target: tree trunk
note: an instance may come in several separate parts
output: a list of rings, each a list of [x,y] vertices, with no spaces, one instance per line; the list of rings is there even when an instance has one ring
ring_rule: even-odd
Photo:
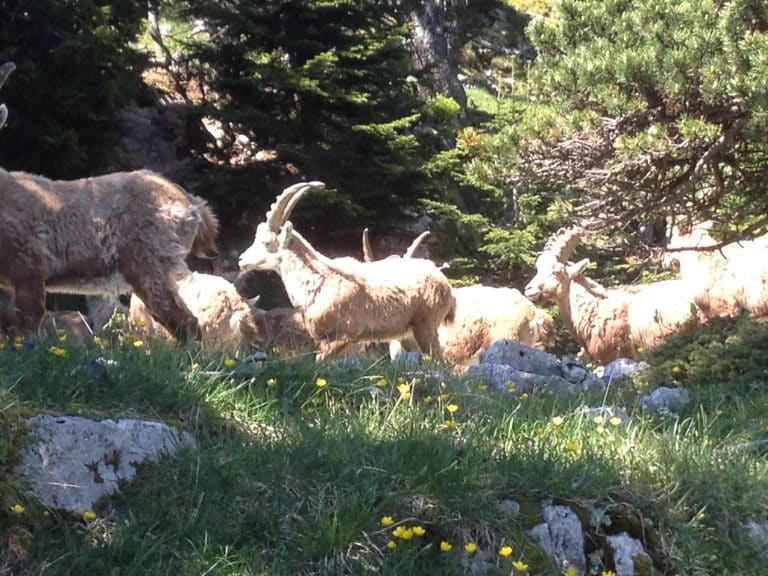
[[[439,94],[450,96],[461,106],[463,116],[467,105],[467,97],[463,87],[458,78],[458,70],[453,62],[449,38],[449,17],[446,5],[451,0],[426,0],[419,9],[411,15],[413,26],[411,53],[417,69],[424,72],[427,84],[420,84],[420,90],[424,96],[432,96]]]

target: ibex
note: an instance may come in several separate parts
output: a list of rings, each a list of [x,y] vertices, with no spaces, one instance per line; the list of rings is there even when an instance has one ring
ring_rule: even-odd
[[[69,181],[56,181],[40,176],[0,169],[0,242],[3,252],[0,258],[0,288],[11,303],[2,316],[7,328],[22,331],[37,330],[45,313],[45,292],[115,296],[132,290],[146,302],[154,317],[179,337],[200,337],[197,320],[177,294],[174,280],[189,273],[185,259],[190,252],[203,255],[215,249],[218,224],[214,214],[204,201],[157,174],[146,170],[123,172]],[[0,67],[0,86],[14,68],[11,62]]]
[[[768,316],[768,267],[765,257],[768,252],[768,234],[753,239],[723,245],[710,235],[712,221],[704,221],[693,226],[684,234],[678,226],[673,227],[664,261],[679,272],[681,277],[689,283],[693,292],[695,301],[707,318],[719,316],[734,316],[744,313],[756,318]]]
[[[271,270],[279,272],[293,306],[301,310],[306,328],[318,346],[318,361],[338,352],[355,342],[390,341],[411,334],[422,351],[441,356],[437,329],[443,321],[453,316],[455,302],[448,280],[431,261],[418,259],[377,261],[369,263],[359,262],[351,258],[330,259],[318,252],[295,230],[288,218],[301,197],[311,190],[325,186],[320,182],[309,182],[287,187],[276,199],[267,213],[265,222],[258,225],[253,244],[239,256],[240,271],[257,270]]]
[[[260,312],[254,306],[255,302],[248,301],[239,294],[232,283],[219,276],[193,272],[182,277],[175,283],[180,298],[196,317],[202,333],[201,342],[205,348],[223,351],[234,351],[242,344],[259,345],[266,339],[267,335],[259,326]],[[171,336],[165,328],[153,320],[146,304],[134,293],[131,297],[128,317],[129,327],[134,331],[167,338]]]
[[[456,302],[456,309],[453,321],[441,324],[438,333],[444,360],[456,364],[467,364],[477,362],[481,354],[494,342],[501,339],[513,339],[532,347],[544,347],[552,338],[555,327],[551,318],[545,311],[539,309],[518,290],[511,288],[474,285],[452,289]],[[429,234],[427,230],[417,237],[405,251],[403,258],[411,258]],[[373,261],[374,254],[370,244],[368,229],[363,231],[363,252],[365,261]],[[408,343],[394,343],[389,347],[392,352],[411,347]]]
[[[537,274],[525,287],[525,295],[535,302],[557,304],[564,322],[575,338],[594,359],[602,363],[608,362],[618,357],[635,358],[638,348],[650,348],[666,342],[677,334],[691,329],[703,321],[700,311],[695,304],[688,284],[678,279],[638,286],[606,289],[582,274],[589,262],[586,258],[575,264],[569,264],[568,260],[580,239],[579,228],[560,229],[550,238],[536,262]]]

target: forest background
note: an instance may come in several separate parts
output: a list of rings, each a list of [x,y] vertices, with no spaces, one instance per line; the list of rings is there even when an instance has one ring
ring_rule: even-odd
[[[383,257],[416,235],[418,220],[429,217],[431,258],[449,264],[445,272],[457,285],[475,282],[519,286],[532,275],[534,257],[548,235],[559,227],[579,222],[595,232],[580,250],[598,261],[597,279],[630,283],[659,272],[653,256],[664,235],[655,223],[667,216],[716,220],[715,234],[724,240],[764,233],[768,222],[766,111],[768,107],[768,5],[759,1],[567,0],[449,0],[441,1],[293,0],[287,1],[137,0],[0,0],[0,61],[14,60],[18,69],[1,94],[11,113],[0,138],[0,166],[70,179],[131,167],[117,153],[121,140],[134,129],[125,110],[155,107],[182,168],[167,176],[209,200],[222,220],[222,245],[234,252],[245,246],[273,198],[282,188],[304,178],[325,181],[326,191],[306,200],[292,217],[297,227],[320,249],[332,255],[359,255],[360,233],[368,225]]]

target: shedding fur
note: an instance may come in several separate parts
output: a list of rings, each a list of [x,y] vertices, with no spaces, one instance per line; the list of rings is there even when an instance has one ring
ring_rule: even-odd
[[[619,357],[636,358],[638,348],[649,348],[663,344],[679,333],[690,330],[703,321],[703,315],[695,303],[689,284],[678,279],[637,286],[606,289],[582,274],[589,262],[585,259],[575,264],[569,264],[568,260],[580,238],[579,229],[562,229],[550,239],[536,262],[537,274],[525,287],[525,295],[535,302],[556,304],[567,327],[589,355],[599,362],[606,363]]]
[[[320,182],[299,184],[288,188],[279,195],[267,213],[266,221],[258,226],[254,243],[240,255],[240,270],[274,270],[280,274],[291,302],[303,315],[305,326],[317,345],[319,360],[340,352],[353,343],[362,342],[389,341],[411,333],[422,351],[440,357],[438,326],[453,315],[455,302],[448,280],[432,262],[420,259],[388,260],[366,263],[350,258],[330,259],[319,253],[296,231],[287,219],[300,198],[311,189],[322,187]]]
[[[133,291],[147,303],[156,318],[171,331],[181,337],[199,337],[200,331],[194,316],[176,293],[174,278],[189,272],[184,258],[191,252],[201,255],[213,250],[219,224],[207,204],[161,176],[146,170],[118,173],[71,181],[55,181],[39,176],[0,169],[0,202],[4,207],[0,215],[0,243],[4,248],[4,255],[0,262],[0,285],[12,299],[15,307],[13,324],[17,330],[37,330],[45,311],[45,292],[109,296],[116,299],[118,294]]]

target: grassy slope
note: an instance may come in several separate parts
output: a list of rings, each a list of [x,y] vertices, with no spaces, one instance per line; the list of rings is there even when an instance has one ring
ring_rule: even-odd
[[[654,353],[652,374],[637,382],[611,387],[605,397],[503,397],[489,393],[482,384],[414,375],[375,358],[358,367],[277,357],[260,365],[239,363],[232,367],[188,349],[168,348],[157,343],[85,348],[66,343],[38,343],[33,349],[0,349],[0,574],[313,574],[467,574],[473,564],[489,568],[489,574],[514,574],[513,561],[528,563],[530,575],[562,573],[524,534],[538,521],[542,502],[568,503],[590,523],[588,509],[593,506],[590,548],[602,543],[602,535],[627,529],[638,537],[644,533],[659,570],[669,574],[761,574],[764,559],[745,537],[744,523],[767,517],[768,475],[764,451],[742,445],[766,437],[765,371],[768,367],[768,327],[748,322],[716,322],[703,334]],[[89,521],[42,509],[23,495],[23,485],[11,474],[13,457],[22,441],[18,419],[40,409],[93,416],[142,415],[163,420],[195,433],[200,449],[142,469],[138,479],[96,510],[97,518]],[[696,399],[681,416],[644,415],[635,404],[650,382],[683,380]],[[579,408],[603,404],[624,406],[632,417],[624,428],[580,415]],[[77,369],[97,356],[116,358],[119,366],[106,374]],[[424,527],[426,534],[406,540],[391,535],[396,525]],[[518,515],[504,510],[511,499],[523,505]],[[506,544],[515,549],[508,558],[497,553]],[[53,344],[67,350],[64,357],[50,352]],[[463,548],[470,541],[479,549],[470,555]],[[21,515],[10,510],[18,502],[26,507]],[[382,526],[384,516],[392,516],[394,525]]]

